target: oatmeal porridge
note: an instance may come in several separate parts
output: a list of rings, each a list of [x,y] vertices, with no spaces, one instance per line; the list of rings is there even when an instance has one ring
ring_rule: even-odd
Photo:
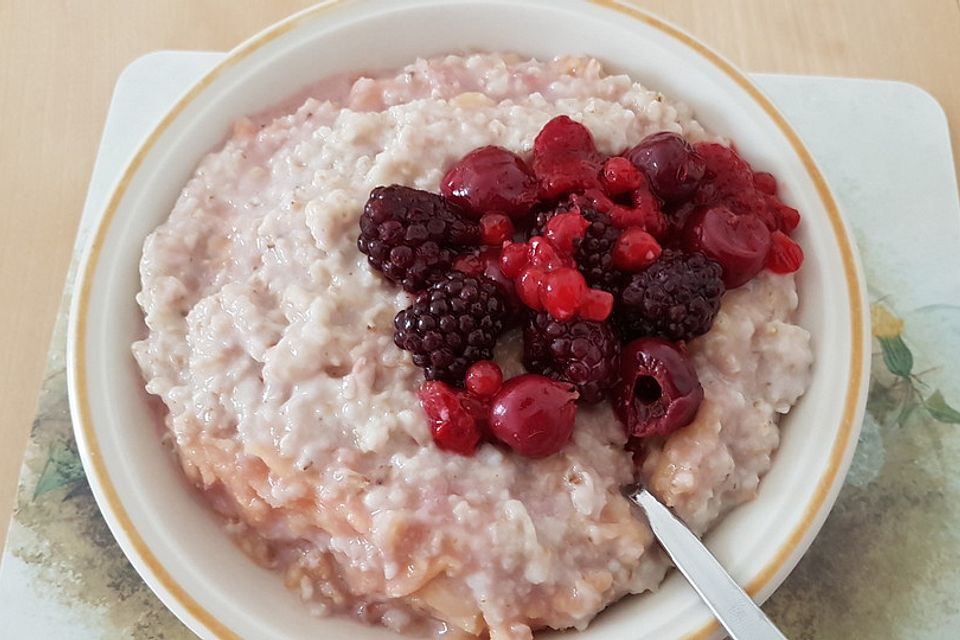
[[[318,615],[342,614],[411,634],[520,640],[540,628],[583,628],[607,605],[624,596],[656,589],[669,565],[618,489],[639,476],[696,531],[703,534],[727,510],[753,497],[779,443],[778,421],[806,390],[812,358],[809,333],[792,322],[799,302],[793,274],[803,257],[789,236],[800,217],[777,199],[774,177],[750,170],[725,140],[704,131],[689,109],[621,75],[606,75],[597,60],[577,56],[542,62],[497,53],[422,59],[396,73],[325,81],[300,104],[240,121],[222,148],[203,158],[167,220],[146,239],[140,265],[146,334],[132,348],[149,390],[165,403],[165,433],[186,475],[225,519],[236,542],[257,561],[276,570]],[[551,405],[546,436],[524,433],[532,419],[513,410],[527,383]],[[478,213],[493,196],[469,187],[490,167],[521,178],[519,190],[504,194],[504,173],[490,174],[501,198],[492,214]],[[664,181],[636,169],[669,165],[681,147],[697,161]],[[459,322],[435,345],[426,329],[450,316]],[[414,222],[446,239],[417,239]],[[455,306],[467,290],[485,306]],[[554,148],[565,160],[540,153],[538,145]],[[590,153],[570,150],[580,135]]]

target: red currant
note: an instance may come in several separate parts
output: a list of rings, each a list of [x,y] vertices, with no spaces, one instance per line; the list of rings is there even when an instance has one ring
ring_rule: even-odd
[[[512,279],[518,277],[529,261],[530,246],[526,243],[511,243],[504,246],[501,252],[500,263],[500,268],[504,276]]]
[[[617,240],[613,250],[613,261],[615,266],[622,271],[631,272],[641,271],[655,261],[660,255],[662,251],[661,246],[654,237],[639,227],[632,227],[623,231]]]
[[[529,265],[523,269],[521,273],[515,282],[517,294],[522,302],[528,307],[535,310],[543,310],[540,294],[541,286],[548,272],[541,267],[534,265]]]
[[[546,274],[541,286],[540,294],[543,307],[557,320],[564,321],[571,319],[575,316],[582,302],[588,287],[583,276],[576,268],[568,267],[562,267]]]
[[[614,304],[614,299],[613,295],[605,291],[597,289],[590,289],[585,292],[579,310],[579,316],[585,320],[600,322],[606,321],[612,312]]]
[[[572,257],[560,253],[557,249],[555,245],[546,238],[542,236],[535,236],[529,240],[530,252],[530,263],[548,271],[552,271],[559,268],[567,266],[575,266]]]
[[[489,213],[484,215],[480,218],[481,236],[481,240],[484,245],[500,247],[504,242],[512,239],[514,231],[514,227],[510,218],[503,214],[497,213]]]
[[[545,235],[558,250],[568,255],[573,254],[577,240],[581,239],[590,224],[579,212],[564,212],[556,215],[546,224]]]
[[[503,376],[501,368],[494,362],[489,360],[481,360],[470,366],[466,373],[465,380],[465,385],[467,390],[479,397],[484,398],[493,396],[500,388],[503,382]]]

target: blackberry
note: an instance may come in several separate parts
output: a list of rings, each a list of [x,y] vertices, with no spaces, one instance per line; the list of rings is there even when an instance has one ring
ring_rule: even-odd
[[[615,227],[608,215],[582,203],[569,202],[560,205],[553,209],[538,213],[531,235],[543,235],[547,224],[555,215],[569,211],[578,211],[590,223],[581,239],[577,243],[576,249],[573,256],[580,270],[590,287],[600,289],[618,296],[626,274],[613,266],[613,249],[622,231]]]
[[[359,250],[368,256],[369,263],[391,281],[400,284],[406,291],[420,292],[450,269],[454,258],[463,249],[480,245],[480,229],[477,223],[466,218],[460,208],[436,194],[399,185],[377,187],[371,192],[360,219],[360,233],[357,243]]]
[[[494,346],[502,330],[506,313],[504,301],[497,284],[485,276],[473,276],[457,271],[445,273],[442,278],[420,293],[412,305],[398,313],[395,319],[395,342],[398,347],[411,352],[414,364],[424,369],[426,380],[438,380],[462,386],[467,368],[476,361],[492,359]]]
[[[644,270],[631,276],[626,282],[615,312],[618,325],[627,339],[649,336],[660,336],[674,341],[691,339],[708,332],[720,307],[721,298],[725,290],[722,278],[722,266],[702,254],[665,250],[657,261]]]
[[[620,348],[620,340],[608,323],[583,320],[560,322],[545,312],[530,314],[523,331],[524,344],[523,359],[525,367],[530,371],[573,384],[584,402],[593,403],[601,401],[606,397],[607,391],[615,385],[618,379]]]

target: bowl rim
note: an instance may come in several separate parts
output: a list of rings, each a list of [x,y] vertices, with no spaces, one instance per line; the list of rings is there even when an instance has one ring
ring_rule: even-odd
[[[238,45],[192,86],[176,102],[142,142],[111,190],[110,197],[86,244],[74,284],[69,320],[67,371],[71,417],[86,474],[91,477],[95,498],[112,532],[127,556],[134,555],[139,574],[146,568],[152,578],[148,583],[169,607],[168,597],[190,618],[218,638],[240,639],[239,635],[195,600],[171,575],[157,559],[132,522],[110,478],[97,439],[90,406],[86,376],[87,320],[90,298],[102,247],[128,188],[147,155],[184,110],[225,71],[294,28],[331,11],[354,3],[350,0],[327,0],[298,12],[270,26]],[[854,449],[865,403],[869,365],[867,298],[862,269],[854,243],[828,185],[808,150],[782,114],[748,77],[732,63],[688,33],[627,0],[579,0],[637,20],[686,46],[729,78],[756,103],[784,135],[813,184],[828,219],[841,257],[849,309],[851,347],[848,378],[840,423],[830,450],[828,467],[821,476],[800,521],[774,556],[743,588],[753,597],[768,589],[775,577],[800,559],[794,555],[809,544],[826,515],[823,510],[837,494]],[[708,638],[720,629],[714,619],[685,638],[691,640]]]

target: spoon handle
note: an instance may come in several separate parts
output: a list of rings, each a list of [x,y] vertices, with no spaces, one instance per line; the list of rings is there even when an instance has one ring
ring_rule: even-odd
[[[643,510],[655,535],[676,566],[712,611],[733,640],[787,640],[784,636],[753,601],[730,576],[722,566],[697,537],[665,506],[645,489],[638,486],[627,491],[626,495]]]

